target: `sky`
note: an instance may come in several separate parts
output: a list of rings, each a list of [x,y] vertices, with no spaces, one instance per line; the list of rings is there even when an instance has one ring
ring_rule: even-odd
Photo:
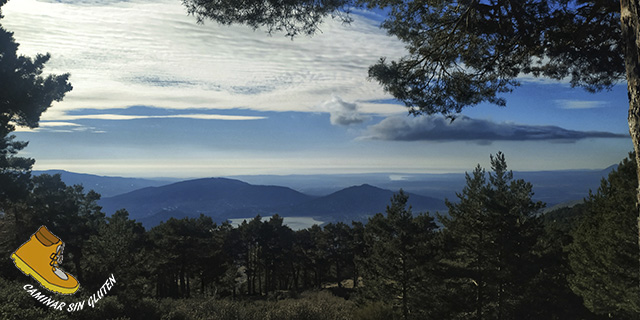
[[[355,10],[351,25],[327,18],[318,34],[291,39],[282,34],[271,34],[240,25],[222,26],[210,21],[198,25],[178,0],[12,0],[2,7],[2,26],[14,34],[21,54],[30,56],[48,51],[52,57],[45,70],[54,74],[69,73],[74,89],[42,115],[39,129],[18,128],[17,139],[31,142],[21,155],[36,158],[35,170],[61,169],[75,172],[133,177],[165,177],[184,178],[260,174],[316,174],[384,172],[397,173],[438,173],[471,171],[478,163],[489,168],[489,155],[503,151],[512,170],[603,169],[622,160],[632,149],[626,119],[628,105],[625,82],[608,91],[595,94],[569,87],[569,83],[522,76],[522,85],[507,96],[507,107],[483,104],[467,109],[451,124],[440,116],[409,117],[407,109],[367,76],[368,67],[383,57],[394,61],[407,53],[402,43],[378,27],[384,17],[374,12]]]

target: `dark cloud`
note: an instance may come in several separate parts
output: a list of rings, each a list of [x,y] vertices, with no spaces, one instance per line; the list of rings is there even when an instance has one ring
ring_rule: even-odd
[[[580,131],[570,130],[555,126],[526,125],[506,122],[498,123],[487,120],[474,119],[464,116],[459,117],[453,122],[442,117],[389,117],[377,124],[369,127],[367,134],[361,138],[381,140],[410,141],[473,141],[478,143],[485,144],[495,141],[540,141],[573,142],[581,139],[592,138],[628,138],[628,134],[617,134],[608,132],[590,131]]]

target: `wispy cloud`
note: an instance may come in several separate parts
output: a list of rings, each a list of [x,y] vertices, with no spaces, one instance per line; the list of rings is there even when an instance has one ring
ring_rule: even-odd
[[[207,114],[189,114],[167,115],[133,115],[111,114],[92,114],[90,115],[69,115],[59,116],[60,119],[71,121],[76,120],[127,120],[150,119],[169,119],[173,118],[207,120],[228,120],[233,121],[266,119],[266,117],[258,116],[247,116],[229,115]]]
[[[66,132],[72,132],[79,129],[83,127],[82,125],[75,123],[70,122],[50,121],[42,121],[39,123],[39,127],[31,129],[32,128],[16,126],[15,132],[35,132],[39,131]]]
[[[609,103],[605,101],[599,101],[579,100],[559,99],[554,101],[560,108],[565,109],[573,110],[580,109],[592,109],[606,107]]]
[[[122,114],[131,112],[132,108],[121,109],[119,113],[100,113],[101,110],[83,109],[70,114],[57,112],[53,117],[48,113],[45,114],[44,120],[41,120],[38,128],[19,127],[15,128],[17,132],[39,132],[43,131],[50,132],[71,132],[86,131],[94,133],[105,133],[103,131],[91,126],[84,125],[82,121],[91,120],[122,121],[148,119],[181,119],[204,120],[241,121],[258,120],[267,119],[267,116],[253,116],[199,113],[169,114],[149,114],[155,112],[167,112],[168,110],[150,108],[146,107],[139,108],[141,113],[146,111],[147,114]],[[52,118],[60,121],[50,121],[45,119]],[[112,112],[117,110],[108,110]]]
[[[42,122],[39,124],[41,128],[42,127],[67,127],[67,126],[71,127],[76,126],[80,126],[79,124],[68,122],[58,122],[50,121],[48,122]]]
[[[370,118],[369,117],[361,113],[357,104],[344,101],[342,98],[334,95],[330,100],[326,101],[319,105],[318,109],[330,113],[330,118],[331,124],[336,125],[345,126],[362,123]]]
[[[377,83],[366,81],[368,67],[383,56],[395,59],[406,54],[403,44],[379,28],[379,22],[356,14],[354,22],[348,26],[328,18],[322,26],[322,32],[312,37],[299,37],[293,41],[282,35],[268,36],[265,32],[255,31],[245,26],[220,26],[211,21],[199,26],[193,17],[186,15],[180,1],[170,0],[113,1],[109,0],[53,1],[19,0],[3,5],[3,26],[14,32],[22,53],[29,55],[45,52],[53,54],[46,71],[70,74],[74,88],[56,108],[63,110],[83,108],[120,108],[141,104],[176,109],[202,108],[219,109],[246,108],[263,111],[297,111],[308,112],[333,93],[348,101],[380,100],[390,98]],[[404,111],[393,104],[376,104],[363,102],[358,106],[368,113],[391,113]]]
[[[385,119],[379,123],[369,127],[367,133],[360,138],[363,139],[390,140],[401,141],[434,141],[438,142],[457,141],[471,141],[484,144],[494,141],[551,141],[574,142],[578,140],[590,138],[628,138],[628,134],[619,134],[607,132],[570,130],[555,126],[529,125],[504,122],[499,123],[488,120],[474,119],[464,116],[458,118],[452,122],[442,117],[401,117],[393,116]]]

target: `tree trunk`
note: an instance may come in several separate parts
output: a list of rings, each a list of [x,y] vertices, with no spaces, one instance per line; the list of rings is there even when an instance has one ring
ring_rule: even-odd
[[[81,249],[77,246],[71,246],[71,248],[74,252],[73,257],[73,262],[75,266],[75,271],[74,269],[75,274],[78,278],[79,279],[83,279],[84,275],[81,268],[81,263],[83,259],[83,257]]]
[[[206,297],[206,290],[205,279],[205,275],[203,271],[201,273],[200,271],[201,289],[201,295],[204,297]]]
[[[336,259],[336,276],[339,289],[340,288],[342,288],[341,273],[340,264],[338,259]]]
[[[407,274],[408,272],[407,263],[405,254],[402,254],[402,297],[403,319],[407,320],[409,311],[408,310],[408,292],[409,278]]]
[[[180,268],[178,282],[179,280],[179,297],[185,297],[186,288],[185,277],[185,270],[184,263],[182,263]],[[184,259],[181,261],[185,261]]]
[[[258,287],[259,295],[262,295],[262,273],[259,269],[256,271],[258,283]]]
[[[187,273],[185,274],[186,280],[186,298],[190,298],[190,277],[189,273]]]
[[[621,0],[621,27],[624,44],[625,64],[628,87],[629,110],[628,119],[630,133],[634,147],[637,166],[637,178],[639,182],[639,186],[637,190],[637,201],[636,205],[638,216],[637,220],[638,230],[638,244],[640,249],[640,15],[640,0]],[[640,268],[638,276],[640,280]],[[640,254],[639,256],[639,265],[640,263]]]
[[[477,305],[476,310],[476,314],[477,320],[483,320],[483,304],[484,300],[483,291],[484,282],[483,271],[482,269],[484,265],[484,261],[483,257],[480,253],[482,248],[477,248],[478,256],[476,270],[477,273],[476,276],[478,280],[475,284],[476,285],[477,293],[476,291],[477,297],[476,301]],[[482,229],[478,228],[479,231],[480,229],[478,245],[481,246],[484,244],[483,235]]]
[[[358,287],[358,281],[359,275],[357,266],[355,262],[354,263],[353,281],[353,289],[357,289]]]

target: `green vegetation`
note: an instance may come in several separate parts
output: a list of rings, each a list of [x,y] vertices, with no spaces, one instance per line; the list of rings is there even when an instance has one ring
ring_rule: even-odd
[[[638,268],[638,258],[640,254],[635,238],[637,230],[634,226],[636,209],[634,204],[637,181],[632,178],[636,176],[636,166],[632,155],[629,159],[625,159],[614,172],[610,174],[607,180],[603,180],[600,187],[595,194],[591,193],[584,206],[580,222],[573,233],[574,241],[569,247],[569,260],[574,273],[569,279],[573,290],[584,298],[586,306],[594,312],[611,315],[615,318],[632,318],[640,313],[640,294]]]
[[[444,239],[448,247],[444,254],[444,262],[450,271],[447,277],[449,284],[457,293],[453,298],[465,298],[457,313],[470,314],[475,318],[506,319],[522,318],[532,312],[532,299],[538,294],[532,286],[534,280],[541,270],[537,261],[540,257],[536,250],[536,245],[541,237],[542,227],[537,215],[543,205],[532,201],[532,185],[520,180],[514,180],[511,172],[507,171],[506,161],[503,154],[499,153],[496,157],[491,157],[492,169],[487,182],[485,171],[478,166],[472,175],[467,175],[467,184],[462,193],[458,195],[460,201],[456,203],[449,202],[449,217],[442,217]]]
[[[488,173],[479,166],[467,176],[467,184],[455,201],[448,201],[449,212],[438,215],[441,226],[427,213],[413,213],[402,190],[393,197],[385,213],[376,214],[366,223],[338,223],[292,231],[277,214],[268,220],[257,217],[234,228],[229,223],[217,224],[209,217],[170,219],[148,231],[121,210],[107,218],[96,204],[99,194],[84,191],[81,186],[66,186],[58,176],[43,175],[31,178],[27,196],[18,201],[7,202],[0,217],[0,231],[3,235],[0,256],[7,257],[41,225],[47,225],[67,244],[63,268],[80,279],[81,288],[74,296],[55,296],[68,303],[87,299],[99,289],[110,274],[115,275],[116,285],[96,305],[77,312],[56,311],[40,304],[25,292],[23,285],[34,282],[19,272],[8,258],[1,261],[0,295],[5,303],[0,309],[0,318],[45,318],[57,313],[57,318],[164,319],[444,319],[632,319],[638,314],[637,251],[633,226],[634,212],[635,165],[633,156],[623,162],[582,205],[541,214],[542,203],[532,201],[533,185],[513,178],[502,153],[491,158],[492,168]]]
[[[0,255],[0,319],[493,319],[636,319],[640,312],[636,215],[636,154],[624,162],[582,206],[540,216],[541,203],[532,202],[533,185],[514,179],[501,152],[492,158],[492,170],[487,176],[480,166],[469,176],[457,202],[448,202],[449,215],[442,215],[440,229],[429,214],[413,214],[402,191],[392,198],[386,213],[373,216],[367,223],[335,224],[293,232],[277,214],[265,222],[258,216],[234,229],[229,223],[215,224],[210,217],[171,219],[148,231],[122,210],[107,218],[96,203],[100,196],[79,186],[66,186],[57,175],[30,176],[33,160],[16,156],[27,143],[14,141],[15,125],[37,127],[41,113],[71,90],[67,75],[41,76],[49,55],[39,55],[34,59],[17,55],[17,46],[11,33],[0,26]],[[511,90],[520,71],[557,78],[572,77],[572,83],[596,90],[610,87],[626,69],[632,108],[638,106],[638,49],[626,38],[639,28],[637,2],[621,1],[627,13],[620,18],[619,7],[594,1],[469,2],[470,6],[433,0],[431,8],[420,2],[379,2],[370,2],[370,6],[393,7],[385,27],[408,44],[412,56],[390,65],[382,61],[371,69],[371,75],[416,113],[448,113],[485,101],[504,104],[497,94]],[[67,304],[93,297],[112,273],[117,281],[112,291],[78,312],[55,311],[30,297],[23,284],[34,282],[15,269],[8,256],[41,225],[45,225],[66,243],[64,269],[79,278],[82,287],[74,296],[54,296]],[[209,6],[207,1],[184,1],[190,12],[199,17],[286,31],[290,35],[313,32],[323,16],[345,7],[346,1],[307,1],[295,2],[269,1],[248,1],[243,8]],[[639,146],[637,112],[629,117],[635,147]],[[612,21],[622,18],[622,28]]]

